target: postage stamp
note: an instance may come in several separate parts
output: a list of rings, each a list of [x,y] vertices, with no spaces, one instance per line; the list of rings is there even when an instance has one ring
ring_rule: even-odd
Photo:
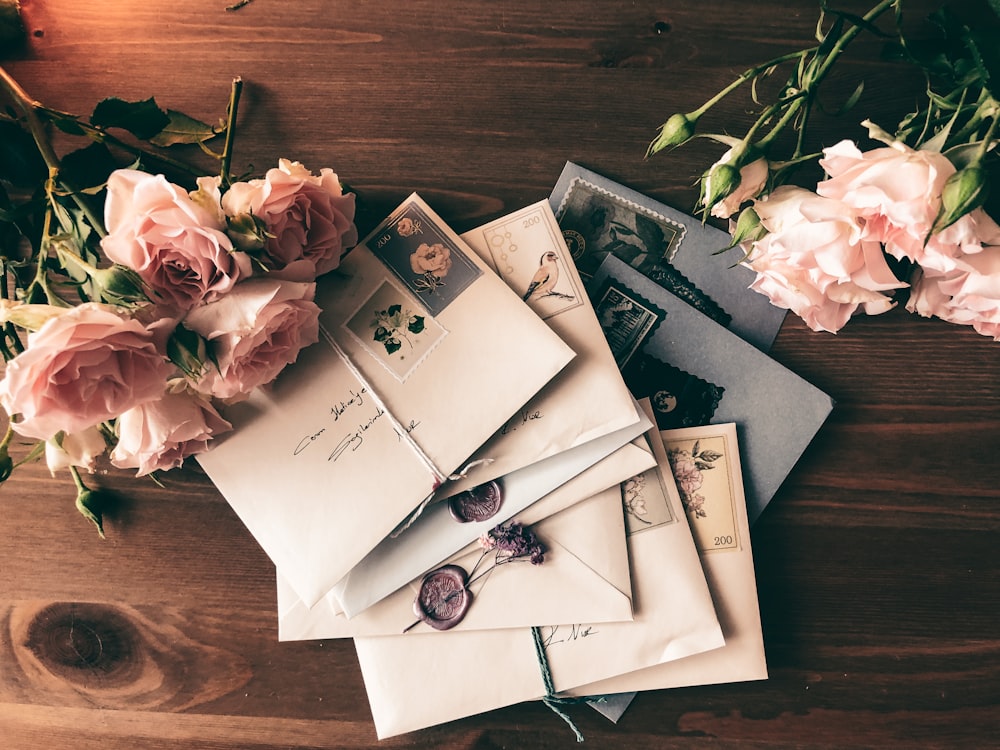
[[[699,437],[674,438],[667,432],[662,435],[677,488],[690,523],[695,542],[701,553],[741,549],[734,487],[730,457],[735,448],[723,433],[709,430]]]
[[[411,200],[405,203],[382,223],[369,242],[369,248],[415,296],[431,315],[438,315],[474,281],[481,275],[482,271],[444,229],[436,224],[417,202]]]
[[[623,378],[631,391],[636,398],[649,398],[652,405],[657,426],[662,429],[708,425],[725,393],[723,388],[682,370],[645,353],[641,352],[630,359],[622,371]]]
[[[533,205],[511,215],[500,222],[492,224],[483,234],[494,266],[501,277],[541,318],[546,319],[584,304],[584,293],[579,283],[579,276],[574,272],[573,262],[559,232],[558,225],[552,225],[551,213],[544,212],[539,206]]]
[[[622,369],[666,317],[665,312],[627,287],[610,278],[592,299],[597,316],[619,368]],[[633,395],[637,398],[643,397],[633,391]]]
[[[659,467],[654,467],[621,483],[623,503],[625,511],[626,532],[628,536],[675,522],[677,520],[672,513],[666,487]]]
[[[355,339],[400,381],[405,381],[407,377],[446,335],[445,329],[392,283],[386,279],[345,323],[345,327]]]
[[[615,183],[598,184],[578,176],[571,181],[559,204],[557,216],[564,238],[583,277],[588,279],[608,254],[614,255],[722,325],[729,326],[731,317],[720,305],[683,274],[673,263],[687,231],[684,225],[627,198],[611,189]]]

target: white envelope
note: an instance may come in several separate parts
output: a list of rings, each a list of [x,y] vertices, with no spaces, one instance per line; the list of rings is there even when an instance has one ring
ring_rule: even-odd
[[[637,422],[641,416],[627,388],[548,201],[543,200],[461,235],[474,251],[567,343],[577,355],[552,381],[518,411],[469,460],[489,459],[489,463],[476,464],[466,477],[445,483],[435,494],[435,499],[442,499]]]
[[[631,589],[620,491],[613,487],[530,526],[546,549],[543,565],[520,562],[498,566],[493,572],[470,585],[473,601],[463,620],[449,631],[436,631],[424,624],[418,625],[411,632],[428,634],[513,627],[530,627],[533,622],[560,622],[578,612],[582,618],[597,622],[630,620],[632,616]],[[399,635],[415,622],[413,602],[420,588],[420,578],[349,620],[335,611],[327,597],[308,610],[278,576],[279,640],[351,637],[361,635]],[[476,544],[445,562],[462,567],[467,573],[485,570],[491,558]]]
[[[576,624],[540,628],[556,692],[643,666],[675,660],[722,647],[724,640],[681,504],[668,470],[661,486],[671,516],[655,515],[656,521],[628,536],[633,591],[634,623]],[[354,638],[378,736],[386,737],[527,700],[542,698],[546,694],[531,630],[466,631],[438,637],[422,635]],[[663,501],[651,490],[647,498],[646,520],[653,518],[652,506]],[[660,462],[667,461],[661,446]]]
[[[746,505],[741,489],[738,451],[732,450],[730,472],[734,478],[733,491],[734,522],[739,541],[737,545],[725,545],[720,548],[714,544],[715,538],[729,536],[728,528],[720,532],[712,529],[694,535],[702,555],[703,565],[725,638],[725,647],[654,667],[643,669],[579,687],[570,692],[577,695],[593,695],[767,679],[768,675],[762,633]],[[694,440],[704,445],[721,437],[731,445],[736,446],[735,427],[731,424],[662,431],[661,435],[668,449],[690,449]],[[711,519],[713,508],[706,508],[706,516],[688,517],[698,533],[698,523]],[[712,497],[706,503],[725,510],[725,504]]]
[[[637,449],[629,443],[651,427],[651,421],[643,414],[643,419],[633,425],[518,470],[504,477],[502,483],[504,498],[497,514],[484,522],[455,523],[447,503],[437,503],[429,507],[416,522],[399,535],[386,538],[329,591],[339,604],[337,608],[349,617],[353,617],[437,565],[498,524],[507,521],[621,448],[628,446],[628,463],[603,462],[601,471],[586,475],[558,495],[563,504],[558,508],[551,502],[547,504],[547,515],[621,481],[638,461],[642,466],[654,461],[648,450]]]
[[[321,308],[321,341],[301,353],[299,361],[285,369],[272,386],[225,410],[235,430],[217,440],[198,461],[305,603],[314,604],[425,499],[518,409],[574,357],[574,353],[416,195],[410,196],[374,233],[346,256],[339,269],[320,280],[316,298]]]

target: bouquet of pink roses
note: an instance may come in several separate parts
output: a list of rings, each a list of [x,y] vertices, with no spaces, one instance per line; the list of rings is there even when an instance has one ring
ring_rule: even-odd
[[[670,116],[649,148],[648,155],[690,141],[704,112],[745,83],[752,82],[755,101],[758,81],[786,63],[793,69],[774,102],[763,106],[757,120],[742,138],[704,134],[730,147],[702,176],[698,210],[730,221],[734,246],[741,245],[745,253],[743,263],[758,273],[751,288],[768,296],[773,304],[795,311],[812,330],[836,332],[859,310],[872,315],[892,309],[903,289],[908,289],[907,310],[970,326],[980,333],[1000,341],[1000,227],[984,210],[995,154],[1000,106],[991,89],[1000,77],[1000,35],[996,30],[997,3],[993,0],[979,12],[994,23],[966,24],[945,8],[930,17],[940,31],[938,38],[913,42],[904,37],[901,20],[904,0],[882,0],[862,17],[830,9],[823,0],[816,46],[782,56],[750,69],[695,111]],[[888,54],[919,66],[927,79],[926,102],[902,120],[892,135],[866,119],[869,138],[884,145],[864,150],[848,139],[809,154],[806,148],[806,127],[821,84],[847,45],[861,32],[884,34],[875,23],[891,10],[895,20],[895,42],[887,46]],[[790,183],[795,168],[816,160],[826,174],[812,189]],[[788,125],[797,132],[789,153],[779,151],[779,137]],[[863,91],[863,82],[845,105],[854,106]]]
[[[34,102],[1,67],[0,85],[17,109],[0,118],[0,345],[7,366],[0,384],[0,403],[10,419],[0,446],[0,481],[16,467],[9,449],[16,434],[35,443],[22,462],[44,454],[51,471],[68,468],[77,486],[77,508],[103,532],[99,494],[84,485],[79,469],[92,471],[98,457],[107,453],[113,465],[146,475],[176,467],[230,427],[217,410],[218,403],[236,401],[275,379],[304,347],[318,340],[318,307],[313,301],[316,277],[337,267],[344,252],[356,242],[355,201],[329,168],[315,175],[298,162],[283,160],[259,179],[234,180],[229,173],[241,82],[234,81],[227,117],[220,127],[211,127],[178,112],[161,110],[152,99],[142,102],[102,101],[88,122]],[[146,167],[151,164],[191,172],[162,149],[180,143],[204,145],[218,136],[225,139],[219,176],[190,175],[193,189],[185,189]],[[58,158],[49,135],[53,128],[65,135],[88,137],[89,145]],[[128,154],[133,163],[119,169],[117,154]]]

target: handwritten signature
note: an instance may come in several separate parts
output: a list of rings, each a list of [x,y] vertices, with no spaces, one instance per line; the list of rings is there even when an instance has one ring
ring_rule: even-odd
[[[519,427],[532,421],[542,419],[544,415],[538,410],[522,409],[519,413],[507,421],[501,429],[500,434],[505,435],[518,429]]]
[[[386,412],[377,406],[375,415],[365,423],[359,424],[358,429],[344,438],[328,456],[328,461],[336,461],[349,447],[352,452],[358,450],[363,443],[364,439],[364,433],[372,427],[378,419],[385,415]]]
[[[351,407],[358,407],[363,406],[366,400],[364,394],[368,393],[366,387],[361,387],[357,393],[352,388],[348,392],[348,398],[344,399],[330,407],[329,413],[333,415],[334,422],[338,421],[341,416]],[[300,454],[314,442],[326,433],[327,428],[323,427],[312,433],[301,438],[293,451],[293,455],[296,456]]]
[[[586,626],[579,624],[569,626],[568,633],[565,626],[552,626],[548,635],[543,641],[543,645],[546,647],[556,644],[573,641],[595,635],[599,633],[593,626]],[[557,640],[556,635],[562,635]]]
[[[339,404],[335,404],[330,410],[334,417],[334,421],[337,421],[341,415],[345,413],[350,406],[362,406],[364,403],[364,395],[368,390],[363,386],[358,393],[355,393],[352,388],[349,392],[350,396],[346,401],[342,400]]]

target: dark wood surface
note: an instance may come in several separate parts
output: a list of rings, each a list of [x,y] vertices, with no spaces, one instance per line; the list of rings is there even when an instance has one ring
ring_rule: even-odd
[[[666,114],[692,108],[749,65],[810,42],[818,6],[812,0],[667,2],[555,0],[356,2],[257,0],[238,12],[225,12],[225,0],[21,0],[30,35],[28,47],[3,63],[37,99],[59,109],[87,114],[102,97],[146,98],[211,121],[223,113],[232,76],[246,81],[235,167],[263,171],[282,156],[333,168],[362,194],[369,217],[378,217],[415,189],[460,231],[547,196],[565,161],[573,160],[683,209],[694,203],[693,179],[719,152],[705,143],[644,162],[644,148]],[[591,747],[981,747],[1000,744],[1000,386],[1000,345],[969,330],[896,312],[853,321],[837,336],[809,332],[796,318],[786,319],[772,356],[834,396],[837,407],[752,532],[770,677],[766,682],[642,693],[616,727],[583,706],[572,710]],[[21,469],[0,491],[0,746],[11,750],[349,748],[378,744],[351,642],[277,643],[274,568],[209,481],[194,468],[168,474],[163,488],[114,470],[93,479],[119,496],[103,542],[73,508],[73,484],[36,463]],[[380,743],[385,747],[511,748],[570,747],[574,740],[562,722],[541,705],[520,705]],[[877,61],[878,43],[867,43],[841,66],[845,92],[865,73],[870,83],[856,113],[820,123],[823,142],[862,137],[856,122],[868,115],[891,127],[921,91],[919,79]],[[713,116],[717,129],[746,127],[746,101],[733,101]],[[906,7],[915,24],[933,4],[921,0]]]

